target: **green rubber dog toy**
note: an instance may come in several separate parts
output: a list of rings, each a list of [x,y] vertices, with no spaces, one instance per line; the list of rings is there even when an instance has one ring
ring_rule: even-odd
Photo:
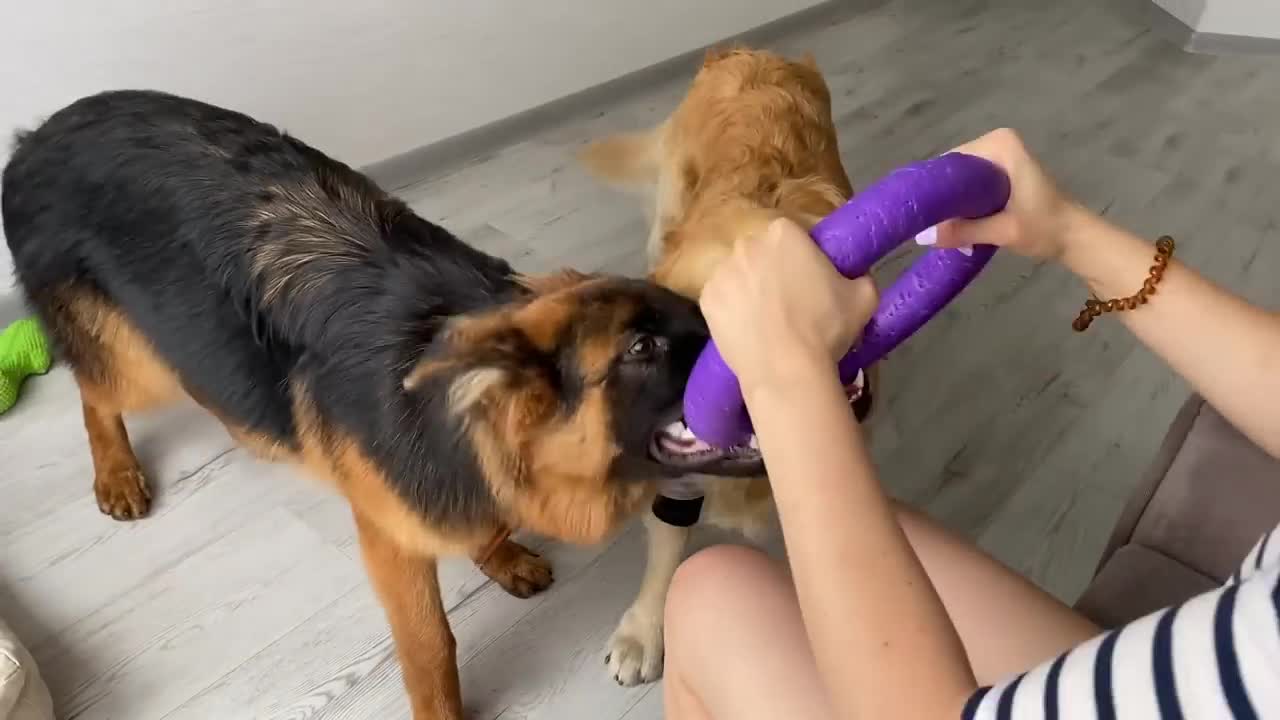
[[[0,414],[7,412],[16,403],[22,383],[28,377],[46,373],[51,367],[52,359],[47,339],[42,328],[34,318],[27,318],[15,322],[0,332]]]

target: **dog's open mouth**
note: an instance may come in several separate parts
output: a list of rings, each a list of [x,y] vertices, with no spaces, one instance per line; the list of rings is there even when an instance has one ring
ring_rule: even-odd
[[[682,417],[656,430],[651,441],[650,454],[659,463],[675,469],[712,474],[736,474],[762,470],[763,463],[757,439],[753,434],[746,444],[727,448],[715,447],[697,438],[684,422]],[[864,372],[859,372],[855,380],[845,388],[849,403],[854,409],[860,421],[869,409],[870,394]]]

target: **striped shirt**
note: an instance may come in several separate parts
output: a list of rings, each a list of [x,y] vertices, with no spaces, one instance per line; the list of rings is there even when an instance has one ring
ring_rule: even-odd
[[[1034,669],[998,685],[977,690],[963,710],[963,720],[1095,720],[1154,718],[1173,720],[1280,718],[1280,530],[1280,526],[1257,542],[1235,575],[1222,587],[1103,634]]]

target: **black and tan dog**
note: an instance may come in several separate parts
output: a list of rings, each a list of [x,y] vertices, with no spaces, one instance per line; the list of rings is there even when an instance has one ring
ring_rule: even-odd
[[[694,303],[646,282],[571,273],[529,279],[423,219],[360,174],[266,124],[202,103],[151,91],[96,94],[72,104],[20,139],[3,175],[3,221],[20,282],[79,382],[94,468],[94,489],[101,511],[124,521],[147,513],[150,493],[120,416],[188,396],[217,416],[240,443],[269,458],[295,461],[333,485],[351,504],[367,569],[388,614],[416,720],[461,717],[453,638],[440,599],[434,560],[444,553],[466,554],[509,592],[524,597],[547,587],[553,576],[544,560],[506,537],[516,528],[577,542],[598,542],[652,497],[652,481],[665,471],[653,453],[655,432],[678,415],[685,379],[708,334]],[[759,472],[753,463],[709,456],[700,472]]]

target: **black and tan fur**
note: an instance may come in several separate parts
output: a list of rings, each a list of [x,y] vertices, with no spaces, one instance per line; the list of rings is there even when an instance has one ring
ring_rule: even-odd
[[[440,599],[434,564],[443,554],[469,554],[489,576],[518,597],[538,592],[552,581],[547,562],[506,537],[511,530],[527,530],[577,542],[598,542],[647,502],[662,468],[647,454],[652,429],[678,411],[685,378],[708,333],[693,303],[647,282],[565,272],[540,278],[519,277],[506,262],[475,250],[381,191],[365,177],[282,132],[234,112],[158,92],[122,91],[87,97],[65,108],[19,140],[3,175],[3,221],[19,280],[79,384],[94,469],[94,491],[102,512],[122,521],[145,516],[153,497],[121,417],[188,396],[218,417],[235,439],[266,458],[299,463],[344,494],[354,513],[365,563],[390,620],[416,720],[458,719],[461,713],[453,640]]]

